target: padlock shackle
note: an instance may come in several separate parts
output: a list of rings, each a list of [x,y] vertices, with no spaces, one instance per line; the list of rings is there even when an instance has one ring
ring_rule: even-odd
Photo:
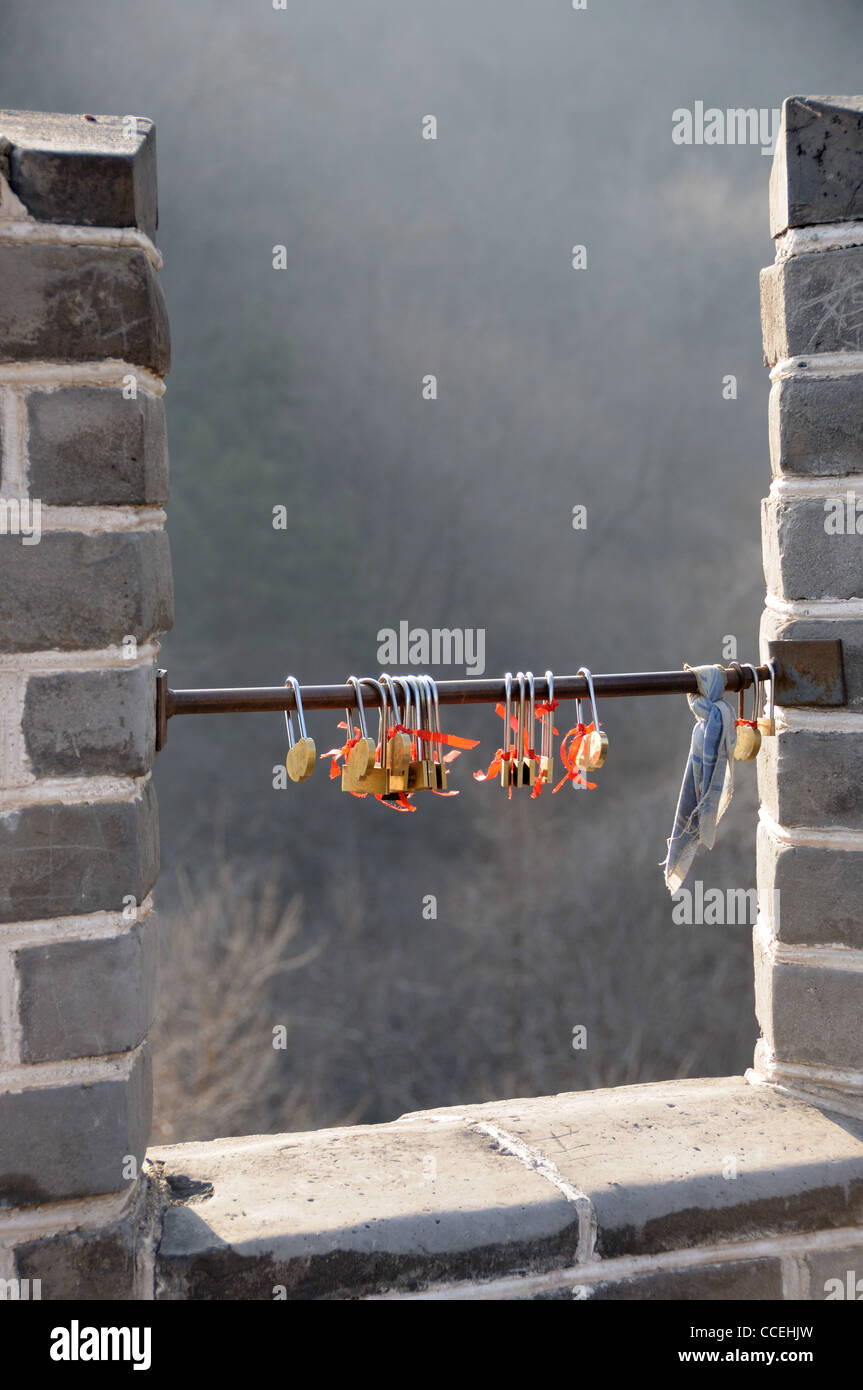
[[[749,669],[753,675],[753,711],[752,722],[757,724],[758,719],[763,716],[763,686],[756,667],[751,662],[743,662],[742,666]],[[739,695],[743,696],[742,689]]]
[[[301,695],[301,689],[297,678],[291,674],[285,677],[284,685],[291,688],[294,694],[300,737],[304,739],[308,737],[304,717]],[[293,726],[293,717],[291,711],[285,710],[285,719],[289,748],[293,749],[295,745],[295,734]]]
[[[550,759],[553,755],[553,729],[554,679],[553,674],[550,670],[546,670],[545,677],[548,689],[547,702],[549,708],[547,716],[543,721],[542,738],[542,756]]]
[[[583,675],[587,681],[593,719],[594,727],[599,732],[599,724],[593,680],[590,670],[583,666],[577,670],[577,675]],[[578,702],[578,723],[582,722],[580,715],[580,699]]]
[[[360,679],[354,675],[348,675],[346,682],[354,691],[355,695],[361,736],[365,739],[369,738],[362,696]],[[348,739],[353,738],[353,715],[349,706],[345,708]]]

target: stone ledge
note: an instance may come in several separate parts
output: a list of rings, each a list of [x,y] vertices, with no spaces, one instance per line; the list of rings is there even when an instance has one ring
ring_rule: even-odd
[[[31,217],[48,222],[117,227],[138,227],[152,238],[157,227],[155,128],[148,118],[135,117],[134,128],[121,116],[36,112],[5,109],[0,112],[0,145],[7,141],[5,170],[13,191],[24,204]]]
[[[535,1273],[620,1257],[652,1254],[826,1228],[853,1227],[863,1219],[863,1122],[831,1116],[802,1102],[732,1078],[656,1084],[422,1112],[385,1125],[180,1145],[151,1150],[148,1157],[170,1190],[156,1261],[156,1296],[165,1299],[347,1298],[430,1289],[439,1283]],[[747,1296],[775,1296],[775,1269],[747,1269]]]

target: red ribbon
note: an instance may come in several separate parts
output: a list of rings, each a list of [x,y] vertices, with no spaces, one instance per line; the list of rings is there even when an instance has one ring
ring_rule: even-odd
[[[592,721],[589,725],[579,724],[569,730],[563,739],[560,746],[561,758],[567,770],[563,777],[553,789],[553,793],[557,793],[567,780],[594,790],[598,784],[589,782],[582,774],[582,770],[578,767],[576,761],[583,740],[596,729]]]

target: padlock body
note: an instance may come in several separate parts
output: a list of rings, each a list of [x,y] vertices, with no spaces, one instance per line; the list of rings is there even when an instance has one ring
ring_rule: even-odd
[[[316,758],[316,750],[314,741],[308,736],[297,740],[292,748],[288,751],[285,762],[286,769],[291,780],[295,782],[301,782],[311,776],[315,766]]]
[[[550,784],[553,780],[554,772],[554,761],[553,757],[541,756],[539,760],[539,770],[538,777],[544,785]]]
[[[593,770],[602,766],[607,756],[609,744],[608,738],[603,730],[592,730],[581,739],[575,761],[578,767],[587,770]]]
[[[352,792],[377,795],[389,794],[392,789],[389,784],[389,774],[387,769],[379,767],[369,768],[362,777],[353,777],[346,766],[342,771],[341,787],[344,792]]]
[[[376,746],[373,740],[369,738],[360,738],[347,755],[346,766],[351,778],[355,780],[363,776],[369,769],[374,767],[375,761]]]
[[[405,792],[412,792],[425,789],[437,789],[437,779],[434,764],[429,760],[411,761],[407,770]]]
[[[525,757],[520,758],[514,758],[503,763],[501,770],[501,785],[505,787],[514,786],[512,787],[532,786],[536,783],[537,767],[535,760]]]
[[[761,735],[757,728],[753,728],[748,724],[737,724],[737,737],[734,750],[734,759],[740,761],[749,761],[756,758],[761,745]]]
[[[398,731],[389,738],[387,746],[386,763],[392,776],[397,779],[406,779],[411,759],[411,740],[408,734]],[[402,785],[395,790],[405,790]]]
[[[763,717],[757,721],[758,730],[762,738],[765,737],[775,736],[776,731],[775,724],[775,719],[767,717]]]

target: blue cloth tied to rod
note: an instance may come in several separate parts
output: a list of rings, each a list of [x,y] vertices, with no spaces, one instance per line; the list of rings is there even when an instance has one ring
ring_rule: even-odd
[[[688,759],[681,787],[673,829],[664,863],[666,885],[673,894],[685,881],[698,847],[713,848],[717,826],[731,799],[733,788],[733,753],[736,740],[735,714],[731,706],[721,698],[725,687],[725,670],[717,664],[692,668],[699,686],[699,694],[687,696],[688,703],[696,718]]]

